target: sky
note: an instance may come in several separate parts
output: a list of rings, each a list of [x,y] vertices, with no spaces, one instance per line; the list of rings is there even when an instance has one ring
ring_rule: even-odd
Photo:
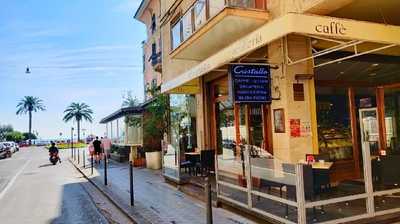
[[[86,129],[86,135],[91,133],[101,136],[105,131],[105,126],[98,123],[101,119],[121,107],[122,97],[127,91],[132,91],[132,94],[142,100],[143,93],[142,54],[141,42],[146,39],[145,26],[133,18],[135,12],[141,0],[1,0],[0,13],[0,124],[10,124],[18,131],[27,132],[28,126],[28,115],[16,116],[16,105],[25,96],[34,96],[42,99],[46,107],[46,111],[34,113],[33,118],[33,130],[38,132],[40,138],[57,138],[61,132],[63,136],[68,137],[72,126],[77,125],[72,122],[66,123],[62,122],[63,112],[68,105],[73,102],[86,102],[94,112],[94,123],[83,122],[82,128]],[[31,70],[31,74],[25,74],[25,70],[28,65]]]

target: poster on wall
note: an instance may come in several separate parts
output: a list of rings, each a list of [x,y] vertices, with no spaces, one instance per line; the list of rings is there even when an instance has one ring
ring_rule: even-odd
[[[241,64],[234,64],[230,66],[229,73],[230,94],[232,98],[234,103],[271,103],[271,80],[270,67],[267,65]]]
[[[293,137],[301,137],[301,128],[300,119],[290,119],[290,136]]]
[[[280,109],[275,109],[273,110],[274,120],[274,129],[275,133],[285,133],[285,126],[284,109],[282,108]]]

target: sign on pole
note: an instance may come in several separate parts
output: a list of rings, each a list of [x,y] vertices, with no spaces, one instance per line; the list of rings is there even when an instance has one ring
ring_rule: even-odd
[[[268,65],[240,64],[234,64],[230,66],[229,76],[230,90],[231,97],[234,103],[270,103],[272,99],[271,98],[271,79],[270,68]]]

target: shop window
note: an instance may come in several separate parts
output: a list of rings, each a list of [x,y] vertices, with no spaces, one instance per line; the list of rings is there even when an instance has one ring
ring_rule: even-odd
[[[353,159],[353,147],[351,129],[351,124],[349,106],[349,102],[346,88],[340,87],[317,87],[316,90],[317,112],[318,134],[318,141],[319,153],[327,156],[332,161]]]
[[[170,94],[170,119],[169,142],[167,152],[164,153],[164,171],[166,175],[172,176],[179,179],[180,175],[179,171],[180,163],[185,162],[185,152],[193,152],[197,147],[196,122],[196,103],[195,96],[191,95],[179,94]]]
[[[384,99],[385,105],[384,109],[385,113],[386,145],[386,154],[400,154],[400,143],[399,139],[400,129],[400,89],[385,89]]]

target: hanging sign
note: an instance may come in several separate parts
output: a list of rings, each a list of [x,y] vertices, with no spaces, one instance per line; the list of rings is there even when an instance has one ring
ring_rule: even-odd
[[[267,103],[271,102],[271,82],[270,67],[266,65],[253,65],[235,64],[230,66],[229,78],[230,80],[230,93],[234,102],[237,103]]]

